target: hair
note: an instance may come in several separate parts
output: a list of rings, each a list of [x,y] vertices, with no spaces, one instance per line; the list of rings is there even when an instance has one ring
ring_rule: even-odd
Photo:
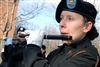
[[[90,18],[83,16],[83,21],[86,23],[90,21],[93,23],[91,30],[88,32],[87,31],[86,37],[87,37],[91,40],[93,40],[97,37],[99,36],[99,32],[98,34],[96,27],[95,29],[94,23]]]
[[[91,21],[90,18],[88,18],[84,16],[83,15],[83,20],[85,23]]]

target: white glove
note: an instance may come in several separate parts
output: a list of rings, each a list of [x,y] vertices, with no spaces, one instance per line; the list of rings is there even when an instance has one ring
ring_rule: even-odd
[[[11,45],[12,45],[12,38],[7,37],[6,40],[5,44],[6,46]]]
[[[43,40],[45,32],[41,30],[29,31],[31,30],[25,30],[24,33],[25,35],[25,33],[30,35],[25,37],[27,41],[27,44],[34,44],[40,47],[42,47]],[[23,34],[23,33],[22,32],[22,34]]]

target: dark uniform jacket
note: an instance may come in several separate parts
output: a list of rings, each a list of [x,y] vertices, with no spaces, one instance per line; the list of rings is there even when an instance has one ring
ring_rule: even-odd
[[[3,61],[7,62],[7,67],[23,67],[22,61],[23,59],[23,51],[25,48],[27,43],[26,42],[26,41],[23,42],[19,44],[18,44],[14,45],[16,44],[5,46],[4,51],[2,54],[2,57]]]
[[[85,38],[80,41],[74,44],[69,45],[65,44],[52,52],[48,55],[47,59],[43,59],[42,57],[40,48],[38,46],[31,44],[28,45],[27,50],[26,48],[23,55],[24,65],[26,67],[95,67],[97,65],[98,61],[98,57],[99,55],[97,50],[92,44],[91,46],[91,41],[87,38]]]

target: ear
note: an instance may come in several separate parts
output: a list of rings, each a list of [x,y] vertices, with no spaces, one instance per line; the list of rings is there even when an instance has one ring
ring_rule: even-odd
[[[85,23],[84,32],[86,33],[91,30],[93,24],[90,20],[89,22]]]

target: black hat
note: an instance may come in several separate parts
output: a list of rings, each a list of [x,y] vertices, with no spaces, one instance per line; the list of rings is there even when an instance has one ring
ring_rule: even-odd
[[[82,15],[83,16],[88,17],[86,18],[90,18],[88,19],[93,22],[94,23],[95,23],[95,19],[97,14],[97,10],[95,8],[91,3],[83,1],[84,0],[61,0],[61,1],[58,5],[57,9],[56,10],[56,19],[59,24],[60,20],[60,15],[63,10],[74,12]],[[94,24],[93,27],[87,35],[90,39],[92,40],[99,35],[95,27],[94,28]],[[96,37],[90,38],[91,37],[94,36]],[[90,34],[90,32],[91,32],[91,33]],[[93,35],[93,33],[94,33],[94,34]]]
[[[22,32],[26,30],[24,27],[19,27],[17,31],[17,32],[20,31]]]
[[[63,10],[65,10],[75,12],[90,18],[93,22],[95,22],[95,18],[97,14],[97,10],[95,8],[91,3],[83,1],[84,0],[61,0],[61,1],[58,6],[56,12],[56,18],[57,22],[60,22],[60,15]]]

